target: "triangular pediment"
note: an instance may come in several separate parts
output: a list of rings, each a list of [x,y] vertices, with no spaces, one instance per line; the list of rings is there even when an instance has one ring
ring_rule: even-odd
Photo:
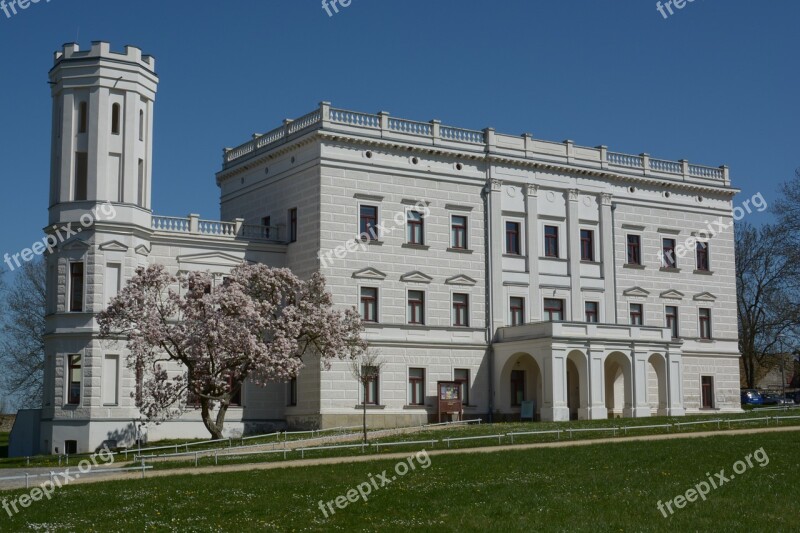
[[[78,249],[83,250],[87,249],[91,246],[86,242],[79,238],[73,238],[65,243],[61,248],[63,250],[74,250]]]
[[[207,266],[226,267],[233,268],[243,263],[243,258],[221,252],[210,252],[206,253],[194,254],[179,256],[177,259],[180,269],[197,270]]]
[[[144,245],[140,245],[135,248],[135,250],[136,254],[144,256],[149,256],[151,251],[151,250],[148,246]]]
[[[660,293],[660,297],[664,299],[675,299],[679,300],[684,298],[684,294],[674,289],[671,289]]]
[[[433,280],[433,278],[419,271],[412,271],[401,276],[399,280],[406,282],[429,283]]]
[[[693,299],[696,301],[714,302],[717,298],[716,296],[708,292],[703,292],[694,296]]]
[[[476,280],[473,279],[465,275],[459,275],[446,279],[445,283],[449,285],[472,286],[476,285]]]
[[[351,277],[358,279],[383,280],[388,276],[384,273],[372,267],[368,267],[353,273]]]
[[[128,250],[128,246],[118,241],[114,240],[103,243],[99,245],[100,250],[107,251],[121,251],[123,252]]]
[[[624,291],[623,290],[623,294],[628,297],[645,297],[649,296],[650,292],[640,287],[636,286],[637,287],[630,288]]]

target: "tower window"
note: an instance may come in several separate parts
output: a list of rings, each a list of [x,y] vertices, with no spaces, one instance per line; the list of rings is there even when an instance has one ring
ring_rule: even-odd
[[[119,135],[120,133],[120,104],[116,103],[112,105],[112,115],[111,119],[112,125],[111,130],[112,128],[112,134]]]
[[[139,114],[139,139],[140,141],[144,141],[144,111],[140,109]]]
[[[88,197],[88,156],[87,152],[76,152],[75,157],[75,174],[74,201],[85,201]]]
[[[84,287],[84,265],[82,262],[70,263],[70,295],[69,312],[83,312]]]
[[[138,203],[141,207],[145,207],[144,203],[145,201],[145,177],[144,160],[139,158],[138,163]]]
[[[70,405],[79,405],[81,402],[81,392],[82,374],[81,355],[68,355],[69,364],[68,365],[68,394],[67,403]]]
[[[87,102],[81,102],[79,105],[78,130],[78,133],[87,133],[88,125],[88,106]]]

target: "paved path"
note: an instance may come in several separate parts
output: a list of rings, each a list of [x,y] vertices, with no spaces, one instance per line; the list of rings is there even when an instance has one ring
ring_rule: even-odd
[[[701,438],[705,437],[746,435],[764,433],[800,432],[800,426],[729,430],[689,433],[606,438],[510,445],[503,445],[475,448],[428,450],[428,455],[433,456],[484,453],[545,448],[554,448],[649,441],[658,441]],[[405,459],[414,452],[394,453],[284,461],[273,463],[241,464],[220,466],[147,471],[146,478],[163,477],[183,475],[204,475],[229,472],[238,472],[279,469],[323,465],[349,464],[396,459]],[[72,481],[69,485],[141,478],[141,473],[111,473],[93,475]],[[23,470],[4,470],[3,476],[24,474]],[[0,491],[16,487],[2,484]],[[24,479],[21,485],[17,484],[16,488],[24,487]]]

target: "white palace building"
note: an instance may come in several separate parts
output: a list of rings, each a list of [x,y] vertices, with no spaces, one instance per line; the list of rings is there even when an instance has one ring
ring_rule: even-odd
[[[226,149],[216,181],[220,189],[221,221],[155,215],[151,209],[154,104],[158,82],[154,59],[133,47],[114,53],[107,43],[95,42],[88,51],[70,43],[57,53],[50,75],[53,105],[49,228],[78,222],[83,214],[111,201],[117,213],[113,220],[101,220],[63,244],[48,259],[48,302],[44,404],[40,410],[22,412],[12,437],[12,452],[86,452],[109,440],[128,446],[145,433],[148,439],[208,436],[196,411],[170,422],[140,428],[133,396],[137,381],[125,364],[125,347],[99,338],[96,316],[138,267],[161,262],[173,273],[205,269],[221,276],[243,260],[288,268],[304,278],[321,269],[338,306],[359,308],[365,319],[367,340],[380,351],[385,364],[364,398],[347,362],[337,361],[328,372],[312,359],[294,382],[261,387],[247,383],[225,427],[231,436],[280,428],[326,428],[358,425],[364,400],[372,427],[413,425],[436,416],[436,381],[461,381],[466,418],[518,420],[522,403],[533,400],[536,420],[600,419],[740,411],[733,230],[708,237],[711,220],[732,224],[732,189],[728,169],[612,152],[604,146],[591,148],[486,130],[478,131],[335,108],[327,103],[233,149]],[[386,230],[365,240],[358,235],[379,223]]]

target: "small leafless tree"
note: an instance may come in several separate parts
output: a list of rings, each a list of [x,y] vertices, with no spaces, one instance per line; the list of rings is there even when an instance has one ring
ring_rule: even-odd
[[[351,361],[351,373],[360,385],[363,396],[362,403],[362,409],[363,437],[365,445],[368,441],[367,426],[366,418],[367,406],[368,388],[372,382],[379,379],[380,372],[385,363],[380,360],[381,353],[377,349],[369,348],[361,357]]]
[[[44,353],[44,345],[46,302],[46,268],[44,259],[23,264],[13,279],[9,273],[4,276],[9,279],[6,290],[2,294],[3,311],[0,320],[0,360],[3,364],[4,370],[0,379],[6,392],[19,408],[41,408],[43,395]]]

